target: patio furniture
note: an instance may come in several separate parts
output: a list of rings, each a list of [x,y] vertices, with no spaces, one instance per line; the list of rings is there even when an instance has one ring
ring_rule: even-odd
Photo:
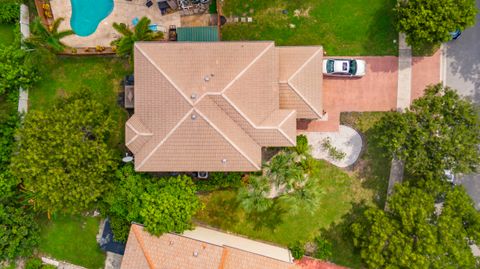
[[[153,4],[154,3],[150,0],[148,0],[146,3],[146,5],[149,9]]]
[[[177,37],[176,26],[174,25],[170,25],[169,28],[169,41],[177,41]]]
[[[167,10],[169,7],[169,6],[166,0],[159,0],[157,3],[160,11],[161,13],[161,15],[165,15]]]
[[[157,32],[158,31],[158,27],[157,24],[152,24],[147,27],[154,32]]]
[[[133,20],[132,18],[132,25],[135,26],[138,24],[139,20],[138,16],[137,18],[136,16]]]

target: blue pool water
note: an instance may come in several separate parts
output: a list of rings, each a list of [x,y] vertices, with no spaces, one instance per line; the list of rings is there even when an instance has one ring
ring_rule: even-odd
[[[75,34],[79,36],[88,36],[95,32],[99,23],[111,13],[113,9],[114,5],[113,0],[71,0],[72,8],[72,14],[70,22],[71,27]]]

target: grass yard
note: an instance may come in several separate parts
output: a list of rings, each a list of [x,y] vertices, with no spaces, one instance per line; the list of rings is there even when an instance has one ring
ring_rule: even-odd
[[[42,74],[42,80],[35,85],[29,92],[29,106],[31,110],[42,109],[48,109],[54,102],[57,97],[67,95],[75,91],[80,91],[87,88],[94,90],[96,93],[99,101],[110,107],[115,119],[118,123],[117,131],[111,139],[111,146],[118,148],[123,148],[124,144],[123,131],[126,118],[126,113],[121,107],[117,105],[117,98],[118,94],[121,89],[120,83],[123,77],[128,73],[127,66],[125,61],[116,57],[62,57]]]
[[[222,27],[222,40],[274,40],[279,45],[323,45],[328,55],[398,55],[398,46],[394,41],[399,37],[394,29],[393,22],[394,15],[392,10],[397,0],[356,0],[352,1],[340,0],[306,0],[300,1],[278,0],[225,0],[223,6],[223,12],[226,17],[234,16],[239,17],[253,17],[253,23],[232,23]],[[285,9],[288,14],[283,14]]]
[[[99,247],[96,241],[96,235],[98,232],[99,222],[99,218],[76,216],[64,216],[58,215],[49,221],[45,218],[38,220],[41,227],[41,237],[38,248],[39,252],[56,259],[65,261],[91,269],[103,268],[104,264],[105,256]]]
[[[315,180],[324,192],[318,209],[312,214],[301,210],[296,216],[289,213],[283,201],[278,201],[274,209],[260,214],[248,214],[240,207],[236,197],[236,190],[230,190],[216,191],[200,197],[205,204],[205,209],[197,214],[196,220],[203,223],[252,238],[287,246],[297,241],[310,242],[319,235],[333,244],[333,252],[330,261],[353,268],[362,268],[360,255],[354,248],[350,231],[350,223],[362,213],[366,206],[384,205],[388,183],[389,167],[389,161],[381,158],[378,149],[368,142],[372,132],[372,126],[381,117],[383,113],[347,113],[342,115],[342,120],[363,133],[363,138],[366,142],[367,147],[362,156],[355,166],[347,171],[336,167],[324,161],[318,161],[318,167],[312,175],[310,180]]]
[[[275,243],[280,245],[287,246],[297,241],[307,242],[312,240],[320,234],[333,244],[333,262],[355,268],[359,268],[361,264],[360,258],[354,249],[353,244],[344,234],[348,233],[344,226],[351,221],[350,216],[362,207],[362,202],[369,203],[373,200],[374,194],[373,190],[362,187],[360,180],[355,175],[350,174],[323,161],[319,161],[317,170],[311,178],[317,181],[324,193],[317,211],[312,214],[302,210],[294,216],[287,211],[287,205],[280,199],[273,209],[261,214],[248,214],[240,207],[236,198],[236,192],[232,190],[217,191],[201,197],[206,206],[196,217],[199,222],[253,238]]]
[[[14,39],[14,30],[15,26],[14,25],[6,24],[0,24],[0,45],[8,45],[12,43]]]

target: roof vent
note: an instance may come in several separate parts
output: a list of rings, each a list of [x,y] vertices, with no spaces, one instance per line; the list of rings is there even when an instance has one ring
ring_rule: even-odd
[[[211,79],[210,78],[207,74],[204,78],[204,81],[207,82]]]
[[[194,251],[193,254],[194,257],[198,257],[198,251]]]
[[[226,164],[227,163],[227,159],[222,159],[221,163],[222,161],[222,164]]]
[[[191,99],[195,100],[197,97],[196,93],[192,93],[191,95]]]
[[[191,117],[192,120],[194,120],[198,117],[194,114],[192,114]]]

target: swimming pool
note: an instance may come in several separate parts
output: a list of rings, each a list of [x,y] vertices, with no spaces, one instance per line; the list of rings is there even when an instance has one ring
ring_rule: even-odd
[[[71,0],[72,10],[72,14],[70,22],[70,26],[77,36],[88,36],[94,33],[98,26],[98,24],[112,12],[114,5],[113,0]]]

